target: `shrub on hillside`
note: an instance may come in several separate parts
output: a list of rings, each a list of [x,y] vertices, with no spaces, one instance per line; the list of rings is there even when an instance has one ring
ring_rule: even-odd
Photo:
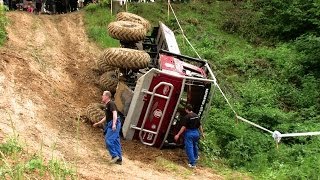
[[[306,33],[311,33],[315,35],[320,35],[320,25],[319,21],[320,7],[320,3],[315,2],[313,1],[297,0],[293,2],[292,1],[272,0],[274,1],[257,0],[255,1],[244,1],[235,5],[231,5],[224,13],[225,19],[222,28],[228,32],[236,32],[249,40],[258,44],[260,43],[262,38],[273,40],[283,40],[285,41],[292,40]]]
[[[320,36],[313,35],[309,34],[305,34],[297,38],[295,42],[294,42],[296,50],[300,53],[301,53],[301,57],[299,61],[303,66],[304,70],[305,68],[306,73],[311,73],[315,74],[319,77],[320,77],[320,73],[319,68],[320,70]]]

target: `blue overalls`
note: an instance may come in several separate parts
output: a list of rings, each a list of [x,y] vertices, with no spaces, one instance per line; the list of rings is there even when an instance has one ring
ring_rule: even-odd
[[[187,129],[184,135],[184,140],[186,153],[188,157],[189,161],[190,164],[194,166],[196,164],[196,160],[198,157],[198,142],[200,137],[198,129]]]
[[[108,149],[110,154],[112,157],[113,158],[118,156],[120,161],[121,159],[122,161],[122,153],[120,141],[120,135],[119,135],[121,127],[121,122],[119,117],[118,116],[116,125],[116,129],[114,132],[112,129],[112,121],[114,120],[111,120],[106,124],[105,129],[105,141],[107,148]]]

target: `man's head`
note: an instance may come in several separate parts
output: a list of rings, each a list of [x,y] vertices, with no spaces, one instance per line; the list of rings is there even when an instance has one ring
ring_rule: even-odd
[[[185,107],[185,111],[188,113],[194,110],[193,109],[193,108],[191,104],[187,104]]]
[[[109,100],[110,100],[112,95],[111,95],[110,91],[104,91],[102,97],[102,102],[105,103],[109,102]]]

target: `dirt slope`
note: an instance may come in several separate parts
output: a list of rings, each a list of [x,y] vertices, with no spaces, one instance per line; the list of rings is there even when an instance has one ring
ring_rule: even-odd
[[[49,159],[53,153],[58,158],[65,160],[76,166],[79,174],[79,179],[129,179],[222,179],[222,177],[215,174],[210,170],[200,167],[195,170],[185,169],[186,158],[182,150],[160,150],[144,146],[139,143],[131,141],[122,141],[124,154],[124,162],[123,166],[107,164],[110,158],[105,148],[101,131],[92,127],[88,124],[76,120],[82,114],[85,107],[92,102],[99,102],[101,91],[95,86],[94,82],[98,75],[94,69],[96,59],[103,50],[89,41],[85,33],[81,12],[53,16],[45,15],[37,16],[23,12],[7,12],[10,23],[7,29],[9,41],[0,50],[0,138],[12,134],[14,129],[31,153],[42,149],[42,153]],[[166,167],[166,161],[171,161],[181,166],[171,168]]]

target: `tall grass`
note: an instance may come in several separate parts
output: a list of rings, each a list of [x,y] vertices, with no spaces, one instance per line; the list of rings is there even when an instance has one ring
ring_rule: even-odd
[[[0,144],[0,179],[18,179],[16,180],[25,179],[76,179],[76,174],[72,167],[68,163],[64,161],[59,160],[53,156],[49,159],[45,159],[42,155],[42,142],[41,144],[41,148],[39,153],[32,154],[28,153],[25,149],[26,147],[20,143],[19,139],[19,135],[16,131],[14,123],[9,113],[7,113],[9,117],[11,127],[13,131],[13,135],[8,137],[5,141]]]
[[[5,16],[6,6],[0,5],[0,46],[2,46],[6,39],[6,34],[7,36],[5,29],[6,23],[7,25],[7,20]]]
[[[115,20],[115,17],[111,16],[110,12],[107,7],[106,7],[101,4],[89,4],[89,5],[85,7],[85,17],[84,17],[87,33],[90,39],[91,39],[97,43],[103,48],[110,47],[115,47],[119,46],[119,42],[108,35],[107,26],[108,24],[114,20]]]
[[[28,154],[24,149],[24,148],[19,141],[17,137],[9,137],[4,143],[0,144],[0,178],[3,179],[31,179],[29,178],[35,179],[39,178],[40,179],[47,179],[50,177],[53,179],[76,179],[76,175],[73,169],[64,161],[59,160],[54,157],[48,160],[45,160],[40,153],[34,154]]]

